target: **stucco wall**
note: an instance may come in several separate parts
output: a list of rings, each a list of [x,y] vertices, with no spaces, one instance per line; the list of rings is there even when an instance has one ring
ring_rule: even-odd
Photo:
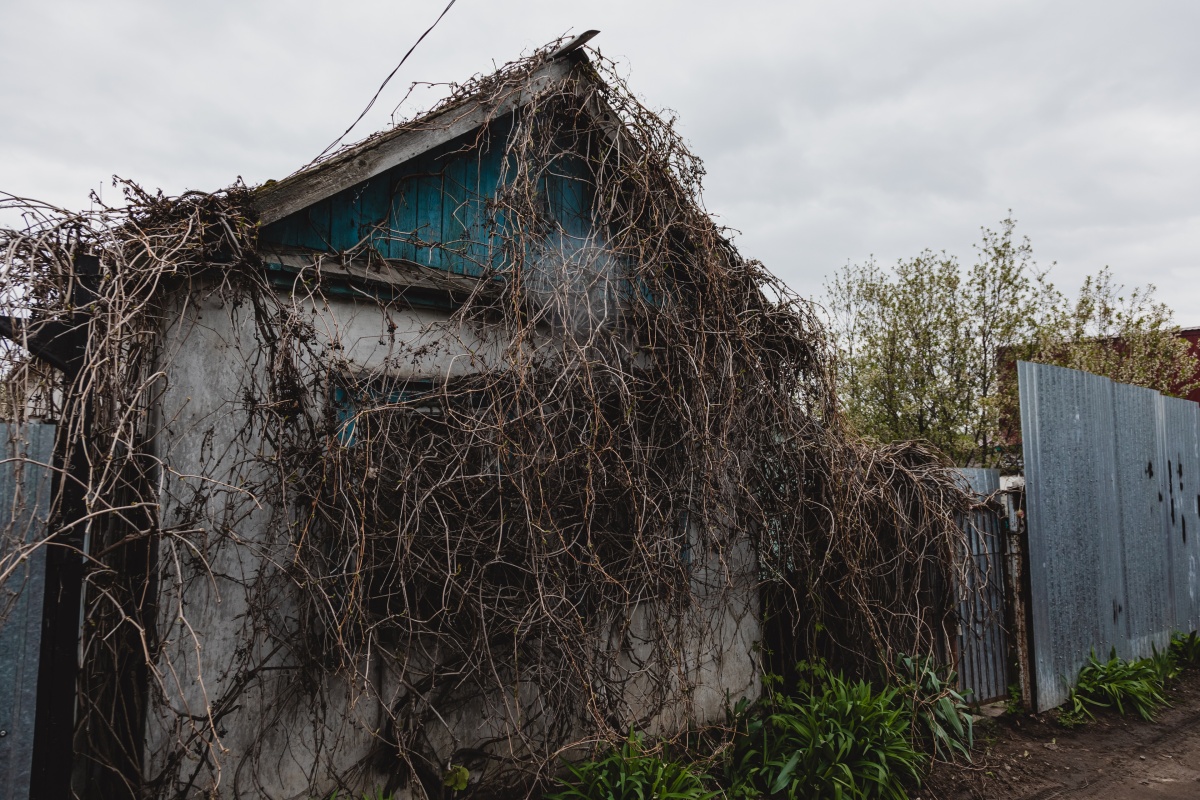
[[[263,571],[286,573],[292,555],[287,538],[272,532],[273,510],[252,493],[262,474],[254,459],[271,445],[247,433],[246,391],[256,370],[263,370],[250,307],[223,301],[216,293],[196,292],[182,299],[164,336],[163,380],[156,451],[163,461],[158,630],[161,641],[145,740],[146,775],[163,777],[199,797],[214,789],[216,796],[324,797],[349,775],[360,791],[382,786],[389,778],[369,756],[384,720],[380,709],[404,694],[383,665],[365,661],[354,669],[332,669],[318,685],[300,683],[289,668],[294,656],[278,644],[296,622],[295,600],[284,583],[255,581]],[[754,554],[734,537],[724,556],[695,565],[696,604],[677,620],[691,645],[680,656],[679,686],[690,686],[690,699],[650,722],[651,730],[670,731],[690,720],[715,721],[723,718],[726,700],[758,695],[759,612]],[[351,371],[386,371],[399,377],[432,379],[467,374],[496,356],[496,345],[449,324],[447,315],[430,311],[382,311],[370,304],[335,299],[298,305]],[[500,701],[460,709],[445,719],[445,730],[432,736],[448,761],[455,751],[504,733],[508,722],[495,713]],[[631,663],[652,643],[634,618],[625,641]],[[649,678],[629,683],[629,704],[637,709],[640,693],[655,694]],[[414,343],[427,344],[418,357],[410,356]],[[521,703],[536,703],[536,696],[522,694]],[[181,741],[188,757],[177,761]]]

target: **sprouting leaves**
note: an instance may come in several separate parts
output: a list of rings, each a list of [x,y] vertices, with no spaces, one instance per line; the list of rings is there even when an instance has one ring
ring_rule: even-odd
[[[1075,368],[1172,394],[1185,394],[1196,386],[1197,361],[1187,342],[1177,336],[1169,307],[1154,299],[1154,286],[1127,289],[1115,283],[1108,268],[1086,278],[1075,300],[1068,299],[1049,281],[1049,270],[1037,267],[1029,239],[1016,239],[1014,219],[1007,218],[996,231],[984,227],[974,263],[965,268],[953,255],[927,250],[886,270],[874,262],[843,267],[827,285],[827,306],[839,349],[839,393],[852,424],[862,433],[884,442],[918,438],[931,442],[959,464],[1003,466],[1020,421],[1014,363],[1020,359]]]

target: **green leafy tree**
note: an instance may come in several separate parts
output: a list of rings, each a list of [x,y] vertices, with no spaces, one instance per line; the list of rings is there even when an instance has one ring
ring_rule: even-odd
[[[1038,338],[1025,345],[1020,352],[1026,359],[1084,370],[1122,382],[1157,389],[1168,394],[1183,395],[1196,388],[1196,359],[1190,352],[1190,344],[1180,337],[1169,306],[1155,300],[1153,284],[1125,292],[1125,287],[1114,283],[1108,267],[1086,278],[1075,304],[1061,303],[1054,311],[1054,317]]]
[[[1014,219],[1004,219],[997,230],[983,228],[974,263],[965,269],[953,255],[925,251],[886,270],[873,261],[841,269],[827,285],[827,305],[839,350],[839,379],[845,412],[861,433],[883,441],[925,439],[962,464],[987,467],[1003,463],[1007,445],[1016,440],[1018,419],[1015,361],[1021,359],[1072,367],[1173,394],[1183,394],[1195,387],[1196,360],[1173,324],[1170,308],[1154,299],[1153,285],[1125,292],[1107,269],[1087,278],[1073,303],[1054,288],[1047,271],[1036,266],[1029,238],[1016,238]]]
[[[957,300],[963,282],[959,265],[953,257],[927,251],[910,260],[899,262],[890,273],[873,262],[847,267],[834,278],[829,306],[836,316],[840,355],[839,368],[846,410],[859,429],[883,440],[926,439],[948,452],[957,452],[969,402],[968,354],[963,345],[967,343],[965,310]]]

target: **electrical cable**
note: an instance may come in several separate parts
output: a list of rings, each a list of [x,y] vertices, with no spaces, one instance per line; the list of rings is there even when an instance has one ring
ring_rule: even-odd
[[[362,120],[375,104],[384,89],[419,45],[440,22],[455,4],[457,0],[451,0],[429,28],[425,30],[403,57],[397,65],[385,79],[367,105],[352,124],[336,139],[331,143],[316,157],[303,168],[306,168],[317,162],[342,142],[345,138]]]

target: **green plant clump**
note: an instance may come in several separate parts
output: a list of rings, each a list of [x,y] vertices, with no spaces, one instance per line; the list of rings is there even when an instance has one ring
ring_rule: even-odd
[[[911,718],[896,688],[886,688],[876,693],[865,681],[852,682],[820,665],[804,666],[812,678],[793,698],[773,690],[757,705],[739,708],[734,721],[737,734],[725,764],[729,795],[736,798],[785,797],[789,800],[881,798],[896,800],[907,798],[906,783],[919,783],[927,757],[915,749],[909,737]]]
[[[1169,647],[1160,653],[1156,646],[1152,646],[1153,654],[1149,660],[1158,674],[1160,682],[1163,686],[1178,677],[1183,668]]]
[[[931,657],[917,658],[901,654],[897,659],[897,666],[906,681],[902,689],[907,707],[915,725],[922,729],[920,736],[933,745],[933,752],[940,758],[952,761],[957,755],[971,761],[970,751],[974,743],[973,719],[963,696],[955,690],[956,672],[947,668],[937,669]]]
[[[1008,696],[1005,707],[1005,713],[1012,715],[1016,715],[1022,713],[1025,709],[1022,693],[1022,686],[1018,683],[1013,683],[1008,686]]]
[[[546,800],[710,800],[721,793],[717,790],[709,790],[705,784],[707,776],[695,773],[685,764],[645,752],[641,735],[632,732],[622,747],[610,751],[601,758],[567,765],[569,776],[558,780],[558,790],[546,795]]]
[[[1117,657],[1114,650],[1108,661],[1099,661],[1093,651],[1086,666],[1081,670],[1077,684],[1069,693],[1068,708],[1058,716],[1060,722],[1070,727],[1080,723],[1085,718],[1094,718],[1093,708],[1115,708],[1121,714],[1127,713],[1127,708],[1145,720],[1152,721],[1156,711],[1167,704],[1163,686],[1164,678],[1161,666],[1153,659],[1126,661]]]
[[[1191,667],[1200,666],[1200,632],[1194,631],[1188,634],[1178,633],[1173,636],[1168,652],[1179,667]]]

